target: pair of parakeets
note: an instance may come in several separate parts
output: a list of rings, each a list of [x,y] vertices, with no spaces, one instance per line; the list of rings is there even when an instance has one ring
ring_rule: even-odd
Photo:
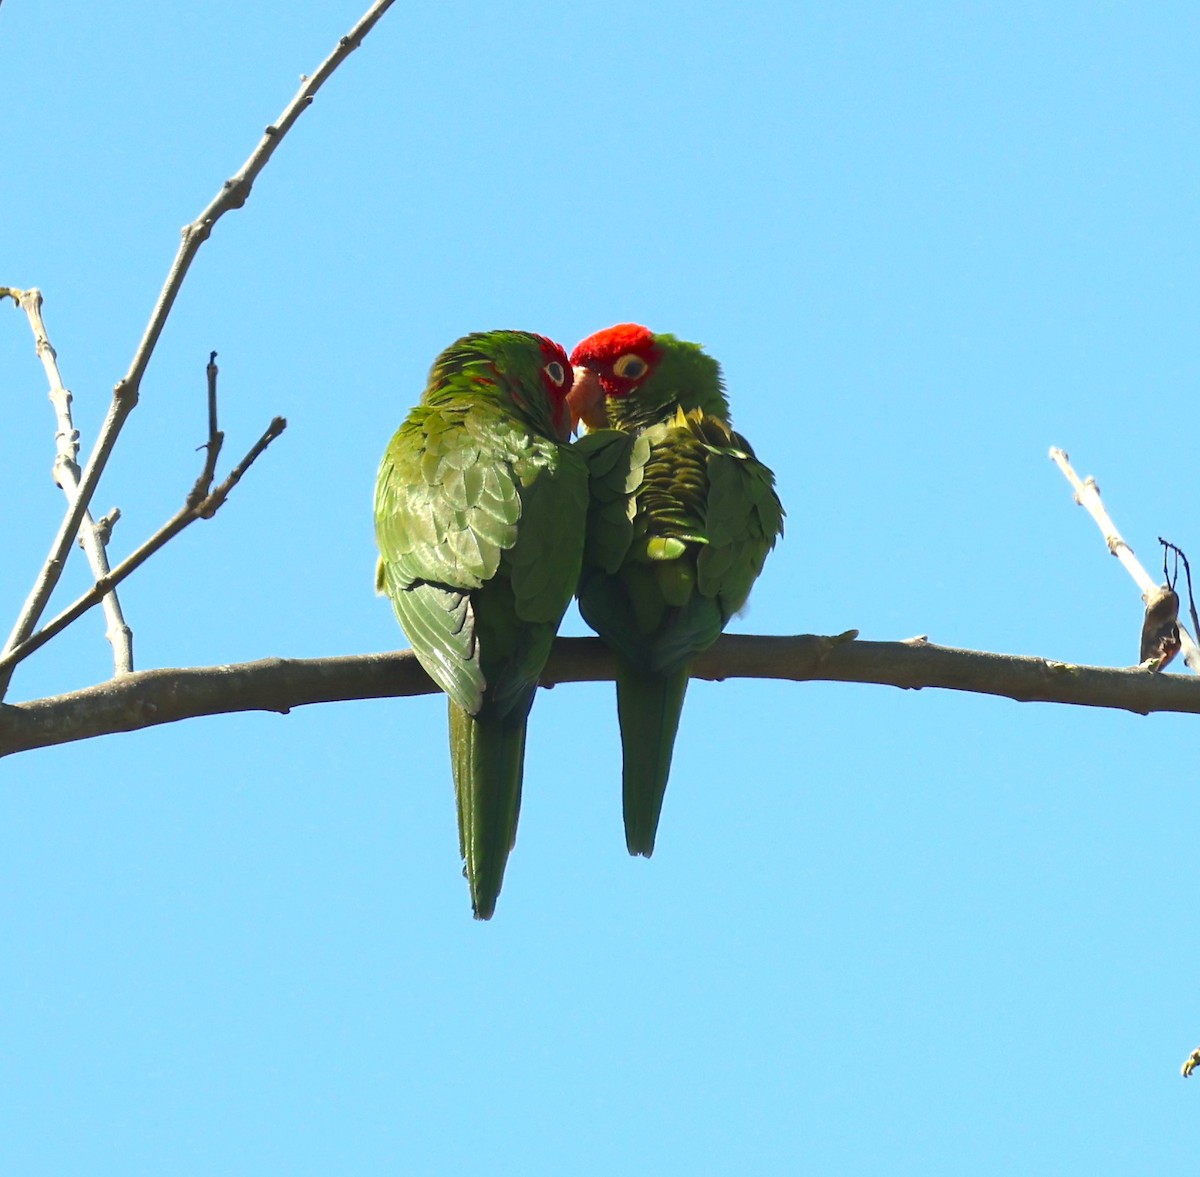
[[[517,829],[528,713],[558,626],[573,594],[584,618],[616,653],[618,711],[623,747],[623,802],[627,846],[632,855],[652,854],[691,662],[714,642],[745,600],[782,528],[783,511],[769,471],[731,428],[720,368],[699,346],[624,323],[588,337],[570,354],[543,336],[509,330],[468,335],[446,349],[434,363],[425,392],[389,444],[378,475],[375,502],[379,590],[388,596],[420,662],[449,698],[450,743],[462,855],[476,918],[492,916]],[[581,419],[590,431],[572,445],[569,437]]]

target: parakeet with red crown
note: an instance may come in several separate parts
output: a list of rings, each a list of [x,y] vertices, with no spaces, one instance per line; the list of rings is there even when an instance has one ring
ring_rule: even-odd
[[[732,430],[720,366],[697,345],[627,322],[596,333],[580,342],[570,356],[576,373],[570,399],[573,416],[592,430],[574,445],[588,465],[590,505],[578,600],[583,618],[616,653],[617,697],[623,752],[623,807],[627,847],[631,855],[652,855],[692,660],[715,642],[733,615],[742,609],[769,553],[782,533],[784,513],[769,469],[757,460],[748,442]]]
[[[462,859],[476,919],[492,917],[516,833],[521,795],[527,722],[538,680],[579,577],[587,512],[588,476],[582,456],[567,444],[573,424],[567,399],[573,372],[563,348],[543,337],[513,330],[468,334],[441,353],[434,362],[424,394],[392,438],[379,469],[375,494],[375,529],[379,552],[376,589],[387,595],[419,661],[449,698],[450,744]]]

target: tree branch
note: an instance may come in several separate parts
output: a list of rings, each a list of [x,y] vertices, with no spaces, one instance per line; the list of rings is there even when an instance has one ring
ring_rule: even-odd
[[[56,456],[53,471],[55,482],[63,491],[70,505],[77,497],[80,473],[78,465],[79,434],[73,424],[71,409],[72,394],[63,383],[57,362],[57,353],[50,341],[41,312],[44,297],[38,288],[20,291],[4,287],[0,295],[9,295],[25,313],[34,336],[36,352],[42,363],[49,385],[49,397],[56,413]],[[106,635],[113,649],[115,674],[129,673],[133,668],[132,633],[125,621],[117,595],[114,589],[104,595],[103,604],[106,617]],[[105,547],[117,514],[111,513],[100,524],[94,520],[89,509],[83,512],[80,538],[95,580],[103,580],[110,571]]]
[[[301,87],[275,124],[267,127],[260,142],[240,170],[230,178],[197,219],[183,229],[183,239],[127,373],[114,387],[112,402],[79,483],[78,491],[59,528],[48,555],[2,653],[9,654],[31,635],[62,573],[66,557],[126,418],[136,405],[143,375],[192,261],[221,216],[245,204],[254,182],[288,131],[312,102],[317,91],[379,21],[394,0],[377,0],[310,77],[304,77]],[[0,669],[0,699],[4,695],[12,672]]]
[[[1141,714],[1161,711],[1200,714],[1200,682],[1189,676],[1150,673],[1144,670],[1089,667],[1043,659],[940,647],[920,638],[897,642],[857,641],[852,632],[834,637],[724,635],[694,666],[693,677],[712,680],[741,678],[870,683],[913,689],[932,687],[1000,696],[1023,702],[1035,701],[1121,709]],[[68,694],[15,705],[0,705],[0,755],[210,715],[250,711],[287,712],[298,705],[436,693],[437,689],[409,650],[392,653],[303,660],[273,658],[238,665],[143,671]],[[613,679],[612,654],[598,638],[558,638],[543,677],[543,685]]]
[[[1050,447],[1049,456],[1075,489],[1075,501],[1090,514],[1104,536],[1106,544],[1111,554],[1119,559],[1141,591],[1143,602],[1148,603],[1159,587],[1144,569],[1110,517],[1101,499],[1098,485],[1093,476],[1081,481],[1071,465],[1067,453],[1058,447]],[[1184,626],[1180,624],[1179,631],[1185,662],[1194,673],[1200,674],[1200,648]]]
[[[33,653],[81,616],[150,557],[197,519],[210,519],[225,501],[232,490],[257,458],[286,428],[286,419],[277,416],[247,454],[223,482],[198,500],[195,493],[205,479],[212,480],[209,468],[212,450],[206,458],[205,469],[180,511],[114,569],[103,577],[40,630],[6,652],[0,659],[0,675],[10,675],[13,667]]]

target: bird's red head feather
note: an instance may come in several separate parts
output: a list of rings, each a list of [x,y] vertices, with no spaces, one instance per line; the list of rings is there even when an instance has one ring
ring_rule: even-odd
[[[545,336],[536,335],[541,344],[542,364],[539,375],[546,390],[554,426],[561,440],[565,441],[569,439],[575,424],[568,398],[572,389],[573,379],[572,365],[563,347]]]
[[[604,404],[605,397],[623,397],[629,395],[657,366],[659,350],[652,332],[640,324],[624,323],[596,332],[579,343],[569,357],[576,369],[575,380],[570,399],[572,415],[576,421],[583,420],[591,428],[603,427],[607,422]]]

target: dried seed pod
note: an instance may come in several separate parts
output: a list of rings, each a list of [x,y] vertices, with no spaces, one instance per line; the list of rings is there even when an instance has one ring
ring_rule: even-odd
[[[1167,585],[1163,585],[1150,595],[1147,601],[1141,636],[1139,663],[1155,662],[1150,669],[1156,672],[1163,670],[1180,650],[1180,638],[1177,620],[1179,607],[1179,596]]]

